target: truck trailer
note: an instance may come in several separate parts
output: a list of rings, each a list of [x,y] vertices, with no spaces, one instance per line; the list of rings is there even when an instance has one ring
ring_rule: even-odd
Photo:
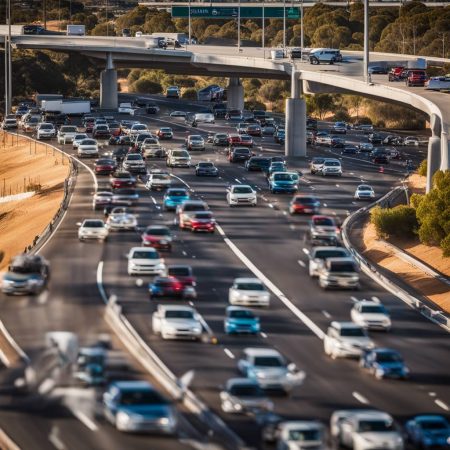
[[[86,100],[75,101],[53,100],[43,100],[41,106],[42,110],[46,112],[50,112],[70,115],[75,116],[80,116],[91,112],[91,106],[90,101]]]

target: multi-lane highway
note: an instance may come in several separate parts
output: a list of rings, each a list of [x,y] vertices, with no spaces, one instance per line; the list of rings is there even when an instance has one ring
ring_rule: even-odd
[[[263,174],[247,172],[240,164],[229,164],[222,149],[208,147],[205,152],[192,152],[193,161],[212,160],[220,170],[219,178],[197,178],[192,169],[173,169],[174,184],[189,188],[192,197],[207,201],[217,220],[220,230],[213,235],[179,231],[173,222],[174,214],[162,210],[162,192],[148,192],[142,183],[138,186],[141,198],[136,210],[140,227],[152,224],[165,224],[171,227],[175,236],[174,251],[165,257],[167,263],[191,264],[198,279],[198,297],[193,303],[217,338],[217,344],[179,341],[163,341],[152,333],[151,316],[157,302],[149,300],[146,286],[151,277],[144,277],[142,286],[127,274],[125,253],[140,242],[139,232],[113,233],[106,244],[77,242],[76,223],[87,217],[102,216],[92,211],[93,179],[86,169],[81,169],[69,211],[60,227],[41,252],[52,261],[53,277],[49,294],[38,298],[1,299],[3,320],[19,343],[31,356],[42,347],[43,333],[48,330],[63,329],[79,333],[84,343],[92,343],[100,333],[108,331],[102,319],[103,307],[96,287],[98,263],[103,260],[103,284],[108,295],[115,294],[127,317],[148,344],[178,377],[194,368],[193,390],[250,446],[261,448],[260,433],[252,418],[226,415],[220,411],[219,391],[227,379],[237,375],[237,362],[245,346],[273,346],[308,374],[305,382],[288,397],[274,397],[275,412],[287,418],[318,418],[326,423],[334,409],[352,407],[375,407],[391,413],[402,423],[411,415],[422,412],[446,413],[445,407],[450,404],[448,369],[445,364],[449,349],[447,334],[364,276],[360,291],[323,291],[308,274],[308,246],[304,239],[308,218],[288,215],[287,207],[290,196],[270,194]],[[402,353],[412,373],[410,381],[378,381],[360,369],[355,361],[329,359],[324,353],[321,338],[331,320],[349,320],[353,301],[375,297],[382,301],[391,312],[394,327],[390,333],[370,333],[376,345],[396,348]],[[27,448],[26,436],[20,437],[16,430],[24,420],[32,423],[31,437],[43,444],[32,448],[51,448],[56,426],[58,438],[69,448],[74,448],[74,438],[83,439],[83,448],[139,448],[150,444],[159,448],[183,448],[179,440],[132,437],[118,434],[95,415],[95,392],[91,406],[81,411],[87,416],[90,427],[71,414],[62,422],[53,411],[42,418],[42,426],[22,411],[0,413],[0,424]],[[404,168],[393,164],[381,174],[376,166],[358,156],[342,158],[344,173],[342,178],[320,178],[309,175],[306,160],[289,161],[290,168],[302,171],[300,191],[315,194],[322,202],[322,212],[342,219],[361,205],[352,198],[356,186],[362,180],[372,185],[378,197],[389,191],[404,175]],[[255,311],[261,318],[262,333],[254,337],[224,335],[223,319],[228,300],[228,289],[235,277],[257,275],[273,289],[270,308]],[[229,132],[233,126],[223,121],[193,129],[185,127],[183,120],[168,118],[169,110],[196,108],[183,103],[160,98],[161,113],[156,116],[136,115],[135,119],[148,123],[151,130],[171,125],[176,136],[167,146],[179,147],[188,133]],[[259,200],[257,208],[228,208],[224,191],[229,184],[250,184],[258,190]],[[281,148],[269,137],[257,140],[264,154],[281,154]],[[418,162],[426,156],[423,149],[413,149],[408,152]],[[149,160],[147,168],[166,168],[163,160]],[[180,435],[196,439],[195,432],[186,424]],[[329,149],[309,149],[311,155],[330,155]],[[355,142],[366,138],[351,131],[346,138]],[[98,177],[99,188],[108,185],[108,177]],[[69,391],[65,396],[82,395]]]

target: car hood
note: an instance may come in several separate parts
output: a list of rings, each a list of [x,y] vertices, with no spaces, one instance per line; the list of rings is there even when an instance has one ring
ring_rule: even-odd
[[[300,442],[288,441],[287,444],[287,450],[303,450],[305,449],[318,450],[323,448],[321,441],[306,441]]]
[[[20,282],[32,280],[39,280],[43,278],[38,274],[24,274],[18,273],[8,272],[4,274],[3,279],[3,280],[10,281]]]
[[[144,418],[149,419],[154,419],[166,417],[170,416],[170,408],[166,405],[136,405],[134,406],[119,406],[118,411],[127,413],[131,415],[138,415]]]
[[[236,290],[240,295],[257,296],[264,296],[268,295],[268,292],[266,291],[254,290],[238,290],[240,289]]]
[[[358,337],[359,338],[353,337],[341,337],[340,340],[342,343],[355,347],[365,348],[371,345],[372,341],[368,338],[364,338]]]
[[[172,238],[171,236],[160,235],[156,235],[146,234],[142,237],[146,240],[151,241],[165,241],[169,242],[173,239]]]
[[[258,320],[255,318],[227,318],[227,322],[231,324],[242,325],[254,325],[258,323]]]
[[[360,313],[361,317],[366,320],[382,321],[388,319],[389,317],[383,314],[379,313]]]
[[[243,198],[251,197],[255,196],[255,193],[231,193],[231,195],[232,197]]]
[[[132,215],[126,214],[121,214],[119,215],[111,215],[110,214],[109,219],[114,222],[132,221],[136,218]]]
[[[405,367],[403,363],[401,362],[384,362],[380,363],[374,363],[375,367],[382,368],[380,369],[387,370],[404,369]]]
[[[257,378],[261,378],[262,380],[267,379],[280,379],[280,380],[286,377],[288,373],[288,372],[287,368],[283,367],[254,367],[253,371],[255,374]]]
[[[369,441],[374,444],[377,444],[378,447],[382,448],[389,443],[395,442],[402,436],[397,432],[393,431],[391,432],[362,432],[358,433],[362,438]]]
[[[165,318],[164,320],[166,324],[171,325],[175,327],[195,327],[200,325],[198,321],[194,319],[173,318]]]
[[[169,202],[176,203],[182,203],[190,199],[188,198],[190,197],[167,197],[165,200]]]
[[[162,260],[160,259],[146,259],[148,258],[138,259],[133,258],[129,261],[135,264],[153,265],[157,265],[162,263]]]

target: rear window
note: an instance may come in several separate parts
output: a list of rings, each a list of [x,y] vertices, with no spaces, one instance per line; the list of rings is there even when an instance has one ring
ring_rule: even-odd
[[[355,266],[351,262],[345,263],[341,262],[337,263],[338,262],[332,262],[329,267],[331,272],[337,272],[341,273],[346,272],[354,272],[356,271]]]
[[[198,211],[203,210],[201,211],[206,211],[207,209],[206,205],[203,203],[185,203],[184,206],[184,211]]]
[[[184,276],[186,277],[191,276],[191,269],[188,267],[169,267],[168,270],[168,274],[172,276]]]
[[[318,259],[324,259],[336,257],[342,257],[346,256],[346,252],[342,250],[320,250],[315,253],[314,257]]]
[[[137,259],[157,259],[159,258],[159,254],[155,251],[150,251],[140,250],[138,251],[134,251],[132,254],[132,258]]]

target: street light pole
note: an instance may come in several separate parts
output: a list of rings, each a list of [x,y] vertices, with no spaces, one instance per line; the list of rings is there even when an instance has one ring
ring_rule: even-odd
[[[109,28],[108,11],[108,0],[106,0],[106,31],[108,37],[109,35]]]
[[[301,0],[301,12],[300,10],[301,18],[301,45],[300,43],[302,56],[303,58],[304,44],[304,21],[303,14],[304,8],[303,10],[304,4],[303,0]]]
[[[8,94],[7,109],[6,113],[8,114],[11,112],[12,104],[12,57],[11,52],[12,48],[11,43],[11,0],[8,0],[8,10],[7,14],[8,20],[8,81],[9,79],[8,86]]]
[[[265,1],[263,0],[262,9],[262,40],[263,56],[265,59]]]
[[[368,72],[369,62],[369,0],[364,0],[364,57],[363,62],[364,80],[367,84],[370,81]]]
[[[241,28],[241,0],[239,0],[238,9],[238,52],[240,52],[241,42],[240,30]]]
[[[188,13],[188,43],[190,46],[191,42],[191,0],[189,0]]]
[[[284,52],[286,49],[286,0],[283,0],[283,44]]]

